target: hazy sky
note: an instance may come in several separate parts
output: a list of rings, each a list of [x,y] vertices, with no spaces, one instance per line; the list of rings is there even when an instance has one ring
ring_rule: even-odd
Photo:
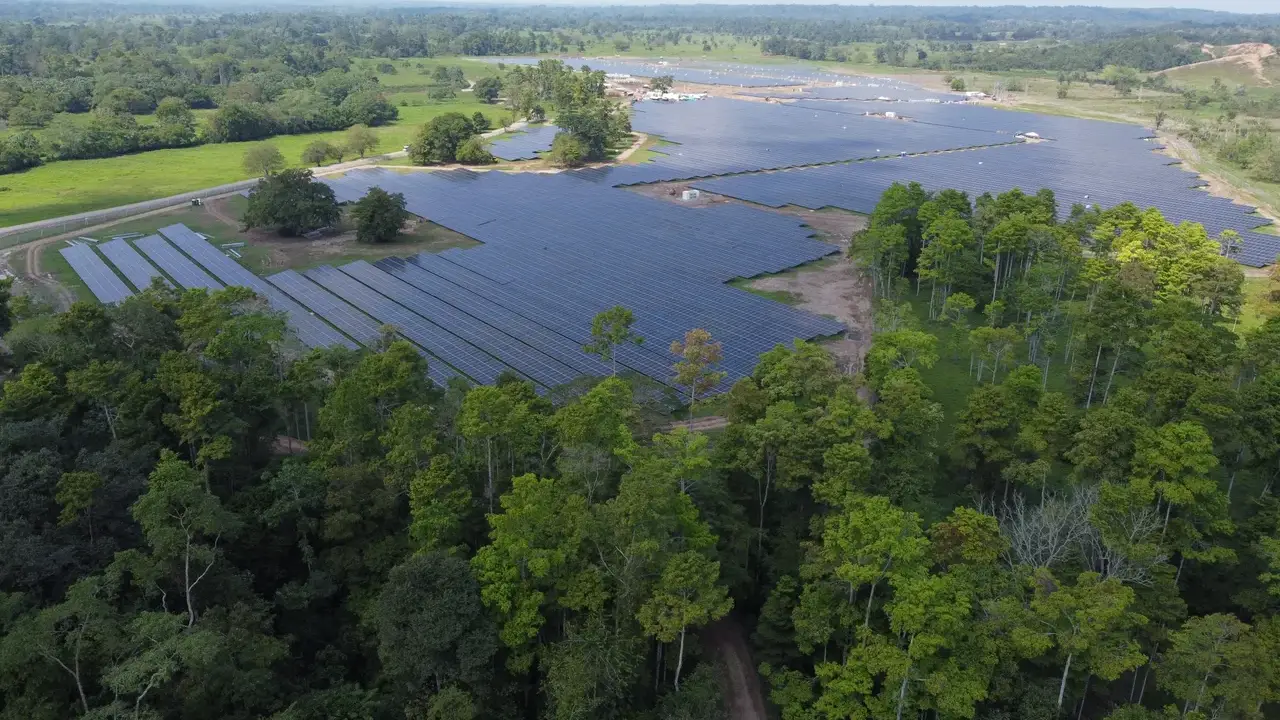
[[[778,5],[783,4],[820,5],[824,4],[892,6],[899,5],[928,6],[979,6],[988,7],[1006,5],[1045,6],[1081,5],[1119,8],[1190,8],[1245,13],[1259,13],[1280,14],[1280,1],[1276,0],[1087,0],[1083,2],[1050,2],[1031,0],[1016,2],[985,0],[879,0],[875,2],[842,2],[838,0],[716,0],[710,3],[699,0],[566,0],[467,0],[468,2],[510,4],[575,5],[589,6],[597,5],[655,5],[664,4],[677,5],[700,4],[761,4]]]

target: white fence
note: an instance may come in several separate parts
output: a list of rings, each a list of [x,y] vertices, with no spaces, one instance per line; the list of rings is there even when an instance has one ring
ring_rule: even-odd
[[[164,209],[189,203],[194,199],[202,199],[246,190],[255,186],[259,180],[251,179],[162,198],[74,215],[0,228],[0,244],[6,245],[15,244],[4,240],[18,236],[17,241],[28,241],[52,235],[56,235],[150,211]]]

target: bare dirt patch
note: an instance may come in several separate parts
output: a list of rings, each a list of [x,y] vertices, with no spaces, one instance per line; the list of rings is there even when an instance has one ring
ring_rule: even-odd
[[[832,317],[843,323],[848,329],[844,336],[825,342],[823,346],[833,354],[842,370],[847,373],[859,372],[872,338],[872,302],[869,284],[848,257],[842,254],[839,260],[814,269],[803,268],[784,274],[754,279],[750,283],[751,289],[789,293],[800,299],[796,306],[803,310]]]
[[[13,294],[28,296],[48,305],[59,312],[69,308],[76,300],[75,294],[47,274],[39,272],[39,258],[42,250],[49,245],[49,241],[33,246],[21,246],[0,252],[0,276],[13,277]],[[36,263],[36,270],[30,269],[33,258]],[[31,247],[37,248],[33,254]]]

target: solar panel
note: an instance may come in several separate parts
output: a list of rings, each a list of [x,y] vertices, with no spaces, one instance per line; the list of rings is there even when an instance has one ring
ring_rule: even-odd
[[[217,290],[224,287],[159,235],[152,235],[136,241],[135,245],[179,285],[186,289],[198,289]]]
[[[520,160],[536,158],[538,153],[550,149],[553,139],[560,129],[554,125],[533,125],[521,131],[501,136],[493,141],[490,146],[490,151],[495,157],[506,160]]]
[[[104,304],[112,304],[121,302],[132,294],[130,290],[94,251],[90,246],[79,243],[60,249],[60,253],[97,299]]]
[[[398,331],[413,342],[447,363],[469,379],[485,383],[493,383],[507,368],[490,356],[482,352],[431,322],[371,289],[355,279],[333,267],[323,266],[305,271],[304,275],[382,323],[395,326]]]
[[[263,297],[274,310],[285,313],[288,323],[303,344],[309,347],[328,347],[340,345],[355,349],[356,344],[336,329],[319,319],[266,282],[218,250],[183,224],[175,224],[160,229],[160,233],[173,242],[187,254],[228,285],[246,287]]]
[[[487,297],[448,280],[427,270],[423,265],[398,258],[387,258],[376,262],[375,266],[520,340],[528,345],[576,370],[578,374],[601,376],[610,373],[610,368],[582,350],[582,344],[549,329],[501,305]]]
[[[149,288],[154,278],[160,278],[164,285],[172,287],[171,283],[150,263],[144,258],[124,239],[117,239],[102,244],[98,247],[102,252],[139,291]]]
[[[267,278],[271,283],[363,345],[371,348],[380,340],[382,325],[354,307],[292,270],[287,270]],[[428,359],[428,374],[437,384],[446,385],[449,379],[458,374],[437,358],[419,350]]]

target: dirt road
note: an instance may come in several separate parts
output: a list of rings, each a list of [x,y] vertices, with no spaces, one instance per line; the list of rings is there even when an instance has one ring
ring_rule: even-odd
[[[714,430],[722,429],[728,426],[729,422],[727,418],[718,416],[708,416],[691,420],[677,421],[667,426],[669,430],[682,427],[693,432],[704,432]]]
[[[745,629],[731,616],[722,619],[711,625],[702,633],[702,640],[712,656],[722,664],[725,670],[724,691],[728,720],[767,720],[767,713],[760,680],[746,642]]]

